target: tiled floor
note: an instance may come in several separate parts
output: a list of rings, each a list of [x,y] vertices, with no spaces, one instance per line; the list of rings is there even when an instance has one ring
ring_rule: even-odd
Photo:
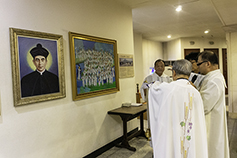
[[[142,137],[136,137],[138,138],[134,138],[129,141],[130,146],[134,147],[136,148],[136,152],[131,151],[127,149],[123,148],[114,147],[107,151],[101,155],[96,158],[152,158],[152,155],[153,151],[149,144],[149,143],[146,138]]]
[[[229,142],[230,154],[230,158],[237,158],[237,118],[236,114],[235,116],[230,114],[227,121],[228,127],[228,134]]]
[[[152,149],[150,146],[148,141],[143,137],[136,137],[138,138],[133,138],[133,139],[129,141],[129,144],[137,149],[137,151],[136,152],[130,151],[126,149],[122,148],[114,147],[107,151],[101,155],[96,158],[152,158]],[[237,119],[236,115],[229,115],[228,118],[228,130],[230,153],[230,158],[237,158]]]

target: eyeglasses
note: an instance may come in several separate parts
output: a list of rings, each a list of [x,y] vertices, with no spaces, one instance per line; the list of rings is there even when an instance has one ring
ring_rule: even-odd
[[[197,63],[197,66],[199,66],[204,63],[209,61],[204,61],[200,63]]]

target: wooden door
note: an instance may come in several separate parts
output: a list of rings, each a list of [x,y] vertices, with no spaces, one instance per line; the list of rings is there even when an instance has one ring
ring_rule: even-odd
[[[217,56],[219,61],[219,49],[217,48],[204,48],[204,51],[211,51],[215,53]]]
[[[225,89],[225,93],[227,96],[228,92],[228,79],[227,75],[228,77],[227,72],[227,50],[225,47],[223,50],[222,48],[222,53],[223,67],[223,74],[226,82],[227,88]]]
[[[198,52],[199,54],[200,50],[201,49],[184,49],[184,59],[185,57],[185,56],[191,53],[192,52]]]

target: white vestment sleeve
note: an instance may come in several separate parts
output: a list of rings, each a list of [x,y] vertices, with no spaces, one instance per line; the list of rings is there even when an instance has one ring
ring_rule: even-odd
[[[204,113],[207,114],[213,109],[217,102],[220,97],[221,93],[220,95],[220,92],[218,84],[217,86],[218,82],[208,82],[207,86],[201,88],[200,93],[202,97],[203,101],[204,109]]]

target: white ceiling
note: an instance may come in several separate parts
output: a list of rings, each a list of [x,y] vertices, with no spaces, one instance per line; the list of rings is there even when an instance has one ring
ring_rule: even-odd
[[[183,37],[191,37],[214,38],[225,38],[225,31],[223,30],[223,26],[233,25],[237,25],[237,0],[116,0],[132,8],[133,26],[133,30],[137,33],[142,34],[143,38],[156,41],[164,42]],[[176,12],[175,9],[177,5],[182,5],[182,12]],[[210,34],[205,34],[204,31],[208,29],[210,30]],[[167,35],[171,35],[173,37],[171,39],[167,39]]]

